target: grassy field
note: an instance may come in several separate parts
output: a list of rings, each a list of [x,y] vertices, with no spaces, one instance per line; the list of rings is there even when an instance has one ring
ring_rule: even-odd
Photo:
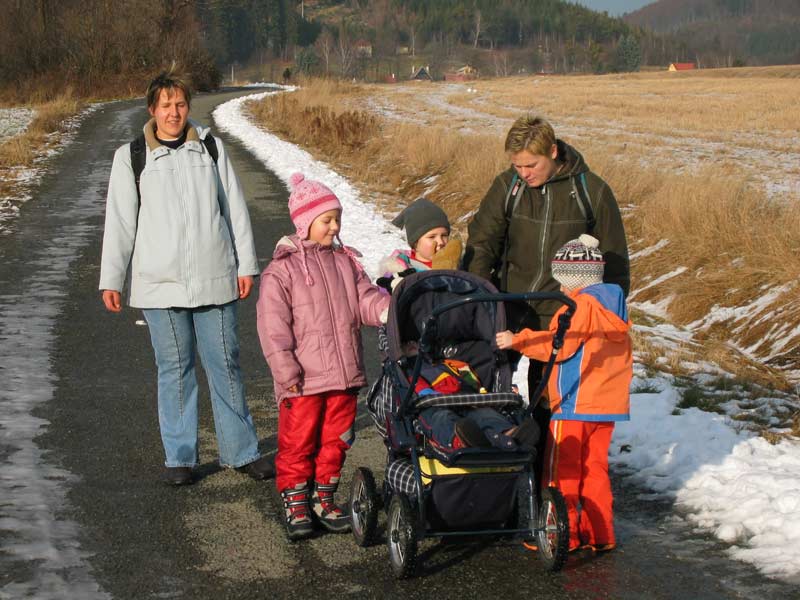
[[[797,127],[800,107],[795,99],[800,66],[753,69],[596,76],[533,76],[452,84],[411,82],[394,85],[355,85],[320,80],[306,81],[296,93],[275,96],[252,106],[253,113],[267,128],[301,145],[361,185],[378,206],[389,214],[423,192],[441,204],[462,233],[494,176],[509,163],[501,148],[506,131],[516,117],[529,111],[549,118],[559,136],[579,148],[592,168],[610,183],[624,212],[632,259],[633,291],[630,299],[648,314],[692,328],[700,347],[685,349],[686,356],[713,358],[729,371],[783,389],[791,389],[787,376],[800,367],[800,292],[798,288],[800,235],[800,149]],[[653,358],[664,351],[653,347]],[[671,359],[677,366],[686,357]]]

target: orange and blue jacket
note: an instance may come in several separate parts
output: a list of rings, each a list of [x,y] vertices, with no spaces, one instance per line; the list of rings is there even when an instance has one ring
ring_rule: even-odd
[[[565,337],[563,346],[556,356],[556,367],[547,384],[553,420],[607,421],[629,421],[630,403],[629,391],[632,378],[632,346],[629,334],[630,323],[622,289],[619,285],[602,283],[589,286],[568,294],[576,302],[577,308]],[[526,329],[514,335],[512,347],[526,356],[541,361],[547,361],[552,353],[552,340],[557,328],[559,315],[567,309],[565,305],[552,318],[548,331],[535,331]]]

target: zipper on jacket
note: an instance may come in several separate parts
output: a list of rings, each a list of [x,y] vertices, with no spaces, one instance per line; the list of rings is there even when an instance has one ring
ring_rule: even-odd
[[[169,150],[175,154],[173,158],[177,163],[178,178],[181,191],[180,197],[182,211],[184,215],[184,243],[186,266],[186,278],[187,300],[190,307],[194,302],[193,297],[192,280],[193,282],[192,263],[191,236],[187,234],[190,227],[188,205],[188,201],[186,197],[186,191],[187,187],[184,180],[185,174],[185,165],[180,164],[180,157],[177,150]]]
[[[325,295],[331,317],[332,325],[334,325],[336,318],[330,299],[330,289],[325,274],[324,266],[322,263],[322,256],[318,248],[315,253],[320,267],[321,278],[322,278],[325,289]],[[344,381],[347,382],[348,378],[344,365],[344,360],[340,352],[338,344],[334,343],[334,347]],[[336,260],[331,249],[331,257],[334,262]]]
[[[544,197],[545,205],[544,219],[541,237],[541,243],[539,259],[539,271],[530,288],[529,291],[537,291],[540,282],[543,276],[545,260],[545,244],[550,223],[549,224],[551,201],[551,196],[549,186],[547,183],[542,189],[542,196]]]

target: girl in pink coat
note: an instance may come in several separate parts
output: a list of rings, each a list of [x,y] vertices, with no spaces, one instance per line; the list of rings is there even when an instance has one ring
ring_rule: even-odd
[[[377,326],[383,321],[391,298],[371,283],[352,250],[341,243],[339,236],[342,208],[336,195],[321,183],[305,179],[300,173],[292,175],[289,211],[297,233],[281,239],[276,246],[272,260],[261,276],[257,325],[263,352],[273,376],[279,409],[276,483],[284,502],[287,532],[291,540],[313,534],[312,514],[326,530],[337,532],[349,531],[349,517],[333,501],[347,450],[353,442],[358,389],[366,385],[360,334],[362,324]]]

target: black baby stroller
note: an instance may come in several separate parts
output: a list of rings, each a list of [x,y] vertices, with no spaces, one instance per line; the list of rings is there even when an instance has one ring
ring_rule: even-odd
[[[385,507],[388,517],[386,536],[391,564],[396,575],[401,578],[412,576],[416,565],[418,541],[424,538],[483,534],[516,536],[533,541],[548,570],[558,571],[567,559],[569,530],[566,504],[557,488],[539,489],[533,467],[533,451],[519,447],[511,449],[469,447],[446,452],[422,435],[415,419],[423,409],[435,406],[461,411],[490,406],[518,423],[532,415],[521,396],[511,391],[511,369],[506,352],[496,349],[495,333],[506,329],[504,301],[553,299],[569,305],[555,338],[553,355],[544,372],[543,381],[529,398],[539,399],[576,305],[561,293],[499,294],[493,285],[479,277],[462,271],[432,270],[407,276],[393,294],[382,348],[384,352],[383,373],[370,390],[368,408],[385,440],[388,452],[386,472],[380,493],[370,470],[360,466],[354,474],[349,505],[354,538],[359,546],[368,546],[375,537],[379,508]],[[446,359],[456,359],[469,364],[484,388],[476,392],[421,395],[417,386],[423,365]]]

